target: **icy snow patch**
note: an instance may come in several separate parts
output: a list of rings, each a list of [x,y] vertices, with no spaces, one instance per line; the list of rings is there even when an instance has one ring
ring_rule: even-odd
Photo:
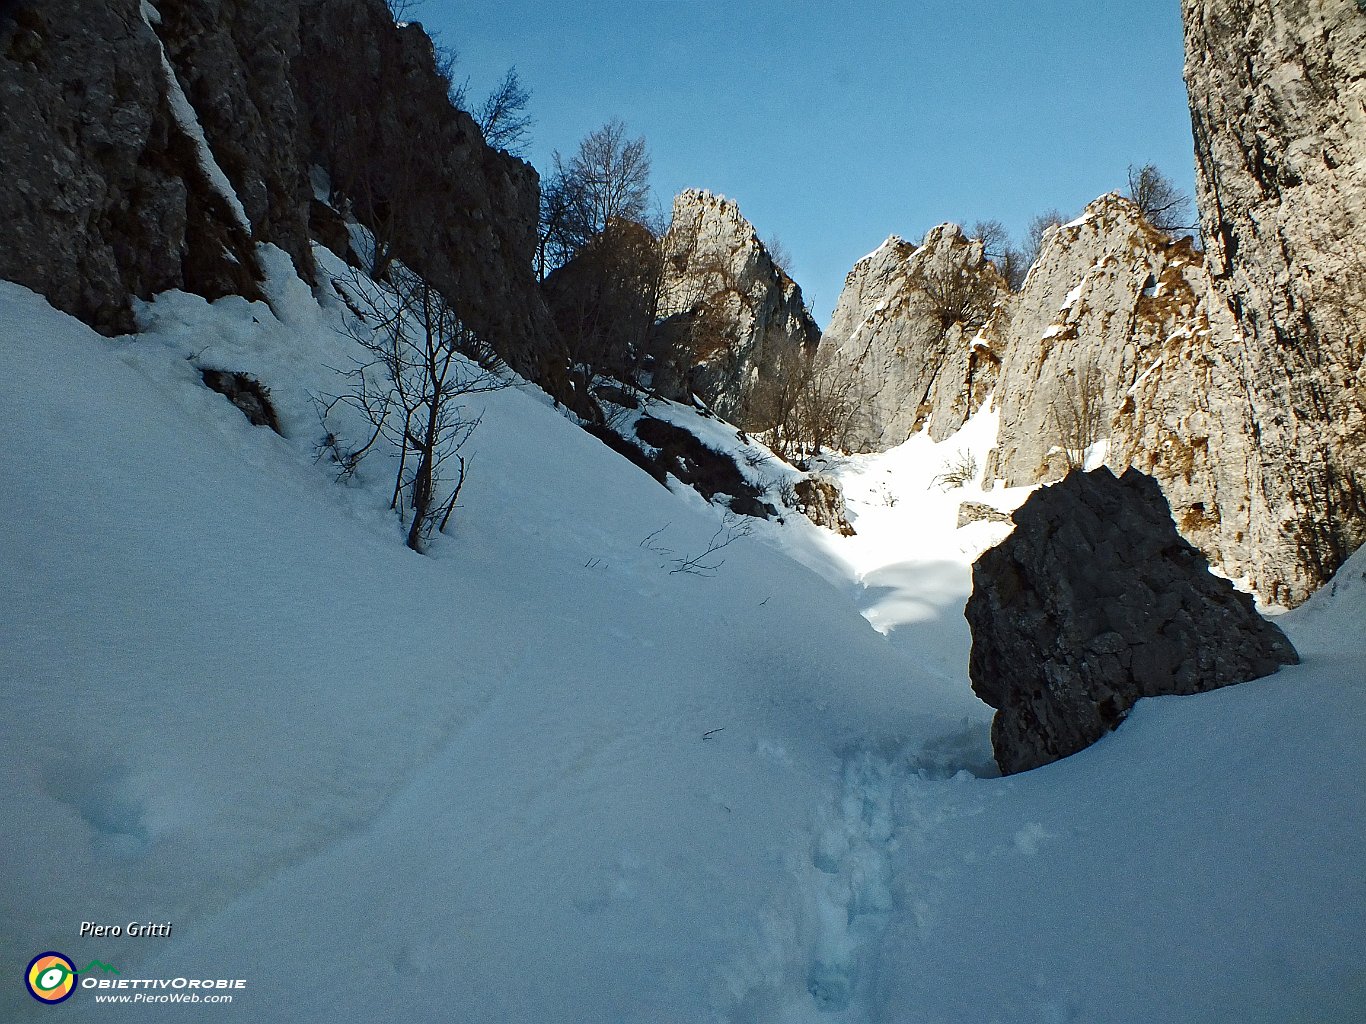
[[[239,226],[249,233],[252,229],[249,219],[232,185],[214,157],[195,110],[183,91],[155,27],[162,22],[159,13],[149,0],[143,0],[141,7],[142,16],[157,42],[160,59],[167,86],[167,98],[172,115],[178,126],[195,147],[199,165],[209,184],[223,200]]]

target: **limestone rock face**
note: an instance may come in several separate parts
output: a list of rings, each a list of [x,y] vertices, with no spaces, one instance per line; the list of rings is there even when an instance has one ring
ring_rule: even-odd
[[[856,375],[863,411],[853,439],[857,447],[879,451],[900,444],[926,424],[937,441],[955,432],[994,388],[1001,359],[1001,344],[995,335],[981,332],[995,306],[1004,302],[1009,292],[992,264],[984,258],[981,242],[967,239],[956,225],[945,224],[930,231],[919,247],[893,236],[851,270],[821,343],[838,363]]]
[[[410,211],[395,240],[395,252],[443,289],[472,326],[522,371],[544,378],[540,363],[555,364],[554,333],[532,276],[539,182],[531,166],[487,147],[471,117],[450,107],[430,42],[419,26],[397,29],[382,0],[75,0],[60,4],[14,0],[0,7],[0,222],[5,225],[0,275],[39,291],[58,307],[111,334],[133,329],[129,298],[180,287],[212,298],[233,293],[256,297],[256,244],[270,242],[288,252],[303,277],[312,279],[309,168],[316,163],[331,171],[333,181],[354,180],[357,162],[369,161],[379,206],[400,204]],[[416,196],[400,196],[381,165],[432,185]],[[366,149],[342,143],[360,137],[372,142]]]
[[[1007,336],[999,397],[1003,427],[987,472],[1015,486],[1060,479],[1089,446],[1113,436],[1117,411],[1130,400],[1132,386],[1161,359],[1167,338],[1205,331],[1200,260],[1188,243],[1174,243],[1146,224],[1136,206],[1116,194],[1092,202],[1077,221],[1049,230],[1021,292],[1012,301],[1003,331]]]
[[[1076,753],[1119,725],[1138,698],[1168,694],[1193,694],[1267,675],[1299,658],[1279,629],[1256,614],[1252,599],[1209,571],[1205,557],[1177,534],[1161,490],[1153,479],[1130,468],[1119,480],[1104,468],[1091,473],[1076,473],[1032,495],[1014,515],[1016,529],[1006,541],[983,554],[973,568],[973,591],[965,611],[973,636],[969,668],[974,691],[997,711],[991,731],[995,756],[1004,774],[1024,771]]]
[[[663,241],[665,254],[661,314],[667,318],[663,334],[674,339],[689,338],[690,377],[697,393],[723,417],[747,427],[763,427],[749,407],[761,377],[775,372],[784,360],[815,349],[821,333],[806,308],[799,286],[775,263],[755,230],[733,201],[692,188],[679,194],[674,201],[671,226]],[[682,382],[660,378],[656,383],[665,394],[678,392]]]
[[[1094,465],[1104,463],[1119,472],[1132,465],[1155,477],[1163,487],[1183,535],[1234,578],[1242,577],[1268,600],[1285,599],[1286,581],[1296,576],[1295,555],[1278,542],[1278,530],[1257,494],[1257,427],[1242,384],[1240,335],[1226,304],[1214,290],[1203,259],[1186,240],[1175,241],[1150,227],[1130,201],[1113,194],[1090,204],[1081,219],[1051,230],[1020,294],[1013,298],[1002,331],[1007,337],[998,398],[1002,418],[998,445],[988,462],[986,474],[1019,486],[1060,479],[1090,451]]]
[[[1265,543],[1274,544],[1283,578],[1278,597],[1298,604],[1366,539],[1366,246],[1366,8],[1357,0],[1183,0],[1187,84],[1193,114],[1199,207],[1214,281],[1244,339],[1236,356],[1255,434],[1256,453],[1249,466],[1254,517],[1265,517]]]

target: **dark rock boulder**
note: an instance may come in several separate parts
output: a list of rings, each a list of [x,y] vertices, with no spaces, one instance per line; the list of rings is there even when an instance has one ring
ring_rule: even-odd
[[[634,426],[635,436],[652,450],[645,453],[657,479],[664,480],[669,473],[696,490],[710,502],[719,499],[735,513],[762,519],[773,519],[778,513],[773,505],[763,499],[764,491],[748,481],[732,457],[709,447],[688,430],[663,420],[647,416],[639,419]]]
[[[1107,469],[1075,474],[1032,495],[1015,514],[1013,536],[981,556],[973,568],[973,590],[965,611],[973,636],[969,671],[975,693],[997,711],[991,732],[995,757],[1004,774],[1028,770],[1080,751],[1119,725],[1138,698],[1170,694],[1194,694],[1267,675],[1299,658],[1282,632],[1257,614],[1252,599],[1210,572],[1205,557],[1177,533],[1165,498],[1155,480],[1131,468],[1118,480]]]

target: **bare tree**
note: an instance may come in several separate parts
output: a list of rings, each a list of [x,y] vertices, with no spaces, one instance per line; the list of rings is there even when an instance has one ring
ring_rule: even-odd
[[[622,219],[641,222],[649,211],[651,162],[643,135],[629,140],[625,123],[617,117],[591,133],[581,143],[569,166],[570,174],[577,186],[577,203],[581,229],[588,235],[599,234],[612,220]]]
[[[1058,382],[1057,397],[1050,407],[1059,446],[1064,454],[1069,471],[1083,469],[1087,451],[1108,433],[1109,415],[1104,398],[1104,379],[1094,359],[1086,358],[1074,369],[1070,369]]]
[[[765,369],[754,392],[749,414],[755,421],[766,424],[763,435],[766,445],[783,459],[796,465],[811,455],[818,455],[827,450],[847,450],[862,413],[859,397],[859,378],[855,366],[842,360],[833,347],[821,346],[814,352],[796,348],[785,351]]]
[[[1019,290],[1029,269],[1024,250],[1014,245],[1004,224],[1000,220],[992,219],[973,223],[969,230],[969,235],[982,241],[985,256],[993,262],[1011,291]]]
[[[549,274],[569,261],[581,244],[573,225],[575,218],[575,188],[559,153],[553,153],[553,171],[542,180],[539,207],[538,241],[536,255],[536,271],[538,279],[545,280]]]
[[[643,223],[649,216],[651,163],[644,137],[629,139],[624,121],[613,119],[583,139],[574,155],[566,162],[558,152],[553,155],[554,168],[543,186],[537,268],[543,277],[577,253],[615,219]]]
[[[329,451],[346,477],[355,472],[364,456],[382,444],[398,459],[391,504],[408,526],[406,545],[420,553],[434,531],[445,531],[466,478],[469,463],[462,450],[481,421],[465,405],[470,396],[507,387],[512,378],[491,362],[490,350],[466,327],[442,294],[401,264],[394,264],[387,284],[379,284],[358,271],[333,283],[355,315],[346,321],[345,331],[365,352],[349,369],[337,371],[347,386],[340,394],[319,397],[320,416],[328,433],[319,449]],[[333,423],[344,409],[358,414],[370,436],[358,446],[347,446]]]
[[[607,377],[632,387],[638,384],[643,364],[649,352],[659,318],[664,276],[663,255],[659,239],[644,225],[618,219],[589,241],[576,257],[546,277],[541,289],[567,347],[581,393],[589,395],[598,377]]]
[[[520,155],[527,147],[529,130],[534,121],[525,113],[532,94],[521,84],[516,67],[512,66],[506,73],[499,85],[491,92],[475,115],[488,145],[501,149],[514,155]]]
[[[1192,230],[1191,217],[1191,200],[1189,194],[1183,191],[1154,165],[1150,163],[1137,168],[1131,165],[1128,170],[1128,196],[1138,207],[1149,224],[1160,231],[1170,235]]]
[[[799,405],[807,449],[815,456],[826,450],[847,451],[862,409],[859,392],[860,377],[853,366],[841,360],[833,347],[826,346],[807,356],[810,367],[806,386],[800,393]]]
[[[968,235],[982,242],[985,256],[994,261],[1003,259],[1010,244],[1009,234],[1005,226],[999,219],[975,221],[968,230]]]
[[[1031,220],[1026,233],[1026,237],[1020,252],[1021,282],[1038,259],[1044,235],[1050,228],[1064,224],[1067,219],[1056,207],[1036,216]]]
[[[386,5],[395,23],[402,24],[409,22],[413,14],[425,4],[425,0],[385,0]]]
[[[917,276],[917,281],[931,315],[938,325],[942,339],[956,323],[966,332],[976,331],[987,323],[997,302],[997,286],[989,269],[973,268],[961,263],[945,261],[921,268]]]

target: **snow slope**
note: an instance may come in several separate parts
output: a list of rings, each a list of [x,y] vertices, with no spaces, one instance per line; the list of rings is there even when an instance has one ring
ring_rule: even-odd
[[[406,550],[388,505],[389,469],[377,461],[344,487],[312,455],[320,430],[310,401],[351,354],[335,296],[310,294],[278,251],[265,250],[270,304],[166,294],[141,312],[142,335],[104,340],[19,287],[0,284],[0,545],[8,570],[0,579],[1,813],[0,957],[15,970],[46,948],[117,965],[125,977],[242,977],[249,983],[232,1005],[164,1008],[174,1019],[330,1021],[770,1021],[1345,1020],[1362,1007],[1363,862],[1363,556],[1344,568],[1339,595],[1323,594],[1285,620],[1306,664],[1269,680],[1204,696],[1142,703],[1121,731],[1077,758],[1008,781],[990,777],[986,708],[969,693],[962,608],[970,559],[1005,528],[980,524],[955,532],[951,517],[963,496],[1011,507],[1022,495],[926,489],[953,445],[989,446],[995,424],[983,417],[941,447],[917,437],[895,452],[839,465],[861,535],[845,540],[803,524],[765,525],[729,547],[714,579],[669,572],[674,557],[704,549],[723,517],[694,494],[669,492],[570,423],[530,386],[484,396],[471,476],[450,533],[424,558]],[[201,383],[197,366],[247,371],[271,384],[286,438],[257,427]],[[84,922],[174,921],[171,939],[76,939]],[[146,1014],[81,991],[62,1010],[81,1020]],[[0,987],[0,1019],[44,1019],[51,1013],[14,985]]]

